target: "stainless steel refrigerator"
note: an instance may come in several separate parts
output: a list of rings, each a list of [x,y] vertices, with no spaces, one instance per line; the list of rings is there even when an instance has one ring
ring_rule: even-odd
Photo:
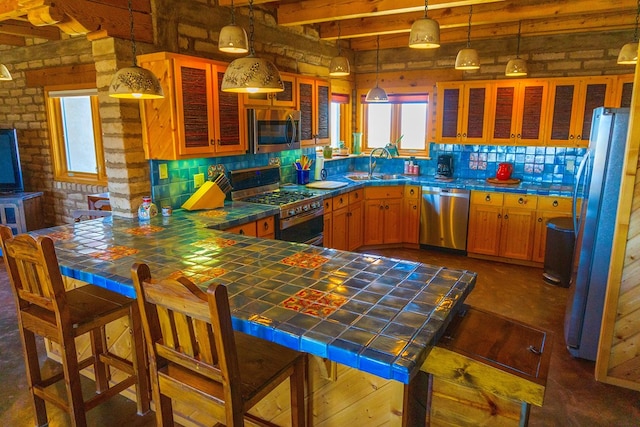
[[[614,109],[601,107],[594,110],[590,138],[590,144],[576,175],[576,187],[574,193],[574,227],[576,238],[569,295],[564,328],[566,345],[572,356],[595,361],[597,353],[615,224],[629,120],[629,109]],[[579,216],[576,215],[576,205],[579,198],[583,198]]]

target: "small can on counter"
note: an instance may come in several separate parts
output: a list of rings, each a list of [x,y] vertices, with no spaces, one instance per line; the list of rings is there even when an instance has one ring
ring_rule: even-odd
[[[162,214],[164,217],[168,217],[172,215],[172,207],[170,206],[163,206],[162,209]]]

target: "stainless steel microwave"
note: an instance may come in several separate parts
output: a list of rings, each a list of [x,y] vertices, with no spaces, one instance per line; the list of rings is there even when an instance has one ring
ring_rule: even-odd
[[[255,154],[278,152],[286,150],[299,149],[301,145],[301,129],[300,125],[301,117],[301,113],[297,110],[272,108],[254,108],[247,109],[248,137],[251,152]]]

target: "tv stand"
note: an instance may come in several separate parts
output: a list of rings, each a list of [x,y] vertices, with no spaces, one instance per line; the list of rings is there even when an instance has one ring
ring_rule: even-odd
[[[39,229],[44,227],[42,208],[42,192],[21,192],[19,193],[4,193],[0,194],[0,223],[8,226],[12,228],[14,234],[19,234],[34,230]]]

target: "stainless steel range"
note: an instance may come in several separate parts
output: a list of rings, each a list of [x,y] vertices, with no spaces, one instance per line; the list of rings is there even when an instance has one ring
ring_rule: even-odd
[[[324,212],[322,196],[295,186],[289,188],[280,186],[280,169],[278,165],[231,171],[231,184],[235,191],[231,193],[232,200],[240,200],[245,202],[279,206],[279,214],[277,219],[276,238],[287,241],[311,244],[319,246],[323,245],[323,216]]]

